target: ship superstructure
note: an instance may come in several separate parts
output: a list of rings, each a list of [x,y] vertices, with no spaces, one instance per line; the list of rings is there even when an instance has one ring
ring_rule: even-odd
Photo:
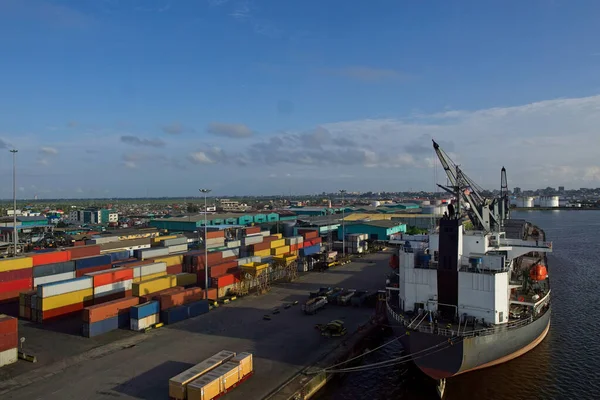
[[[391,264],[394,271],[388,279],[388,318],[407,352],[422,371],[440,382],[439,388],[442,392],[447,377],[498,364],[519,356],[537,345],[547,334],[550,322],[550,290],[545,254],[552,251],[552,244],[545,241],[544,232],[525,221],[510,219],[505,168],[501,173],[502,189],[500,198],[489,199],[481,195],[483,191],[454,164],[434,141],[434,148],[446,172],[450,186],[439,186],[453,194],[454,200],[440,221],[436,231],[426,235],[403,235]]]

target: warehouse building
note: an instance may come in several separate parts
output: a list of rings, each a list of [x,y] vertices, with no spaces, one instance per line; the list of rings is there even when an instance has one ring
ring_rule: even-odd
[[[240,213],[210,214],[206,215],[207,226],[226,225],[240,225],[244,226],[265,224],[274,223],[280,221],[291,221],[296,219],[296,216],[285,213],[269,212],[271,213],[262,213],[246,214]],[[174,232],[192,232],[204,226],[205,218],[205,214],[198,214],[185,216],[153,219],[149,222],[149,226]]]
[[[342,230],[344,230],[345,234],[367,234],[371,240],[388,240],[392,234],[401,233],[405,233],[407,229],[407,224],[389,220],[377,220],[375,221],[346,223],[344,227],[339,226],[338,231],[338,237],[342,237],[343,233]]]

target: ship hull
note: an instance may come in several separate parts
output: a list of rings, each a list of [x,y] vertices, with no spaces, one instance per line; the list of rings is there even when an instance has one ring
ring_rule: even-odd
[[[406,335],[406,328],[399,326],[394,328],[394,333],[398,335],[406,353],[412,355],[413,362],[427,375],[436,380],[443,379],[480,369],[489,367],[509,361],[522,355],[536,347],[546,336],[550,327],[551,311],[550,307],[540,318],[527,325],[485,336],[469,337],[462,340],[455,340],[454,344],[448,345],[449,338],[445,336],[413,331]],[[391,321],[392,316],[388,315]]]

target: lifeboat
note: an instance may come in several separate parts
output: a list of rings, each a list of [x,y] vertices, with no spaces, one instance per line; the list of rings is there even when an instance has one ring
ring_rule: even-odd
[[[530,279],[533,281],[542,281],[548,278],[548,274],[546,266],[539,264],[534,266],[533,266],[530,271]]]
[[[390,268],[394,269],[398,269],[399,267],[399,259],[397,255],[395,254],[391,256],[389,263]]]

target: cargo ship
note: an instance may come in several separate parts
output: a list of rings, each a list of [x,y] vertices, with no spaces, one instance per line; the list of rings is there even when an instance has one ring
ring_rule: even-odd
[[[423,373],[436,380],[438,395],[443,398],[447,378],[507,362],[526,353],[543,341],[549,331],[551,314],[550,289],[546,254],[552,251],[552,242],[547,242],[543,231],[525,220],[511,219],[505,167],[501,171],[501,195],[493,198],[483,196],[485,192],[462,171],[434,141],[434,149],[447,175],[449,185],[437,185],[453,197],[435,228],[425,235],[405,235],[391,243],[397,245],[389,263],[393,270],[386,282],[386,306],[388,320],[403,346],[405,353]]]

